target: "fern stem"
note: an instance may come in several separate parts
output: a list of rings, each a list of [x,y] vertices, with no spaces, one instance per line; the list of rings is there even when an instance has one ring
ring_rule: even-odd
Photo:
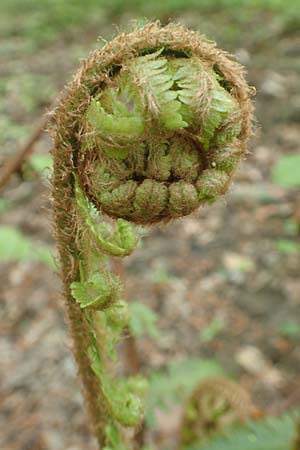
[[[99,381],[91,368],[89,359],[86,351],[91,344],[89,325],[86,323],[86,319],[79,305],[75,303],[70,290],[70,286],[76,277],[79,269],[76,257],[78,250],[74,237],[76,224],[72,223],[75,214],[74,205],[71,199],[73,197],[71,180],[65,181],[70,174],[68,166],[64,165],[65,171],[63,171],[61,165],[67,157],[67,152],[63,155],[54,148],[54,166],[53,189],[55,233],[58,244],[60,258],[61,272],[64,288],[65,309],[69,328],[73,344],[73,351],[79,374],[82,383],[85,400],[89,414],[90,422],[93,432],[99,444],[100,449],[104,443],[105,439],[103,431],[105,422],[105,412],[95,393],[99,391]],[[69,199],[65,203],[64,199]]]

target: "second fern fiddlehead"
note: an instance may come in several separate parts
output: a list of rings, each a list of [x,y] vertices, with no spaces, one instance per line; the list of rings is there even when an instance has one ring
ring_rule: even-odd
[[[227,191],[232,177],[241,158],[245,154],[247,141],[251,132],[252,108],[250,98],[251,92],[243,78],[243,70],[224,53],[195,33],[173,24],[163,28],[156,23],[127,34],[120,34],[112,41],[90,55],[66,90],[65,94],[55,113],[54,140],[54,165],[53,188],[55,224],[65,289],[67,312],[74,343],[74,350],[83,384],[92,423],[100,445],[106,445],[106,449],[122,450],[122,427],[137,427],[143,417],[143,397],[146,391],[146,381],[140,377],[120,379],[115,368],[117,355],[115,347],[128,320],[128,307],[122,296],[122,285],[117,276],[111,271],[110,258],[128,256],[137,245],[139,234],[136,224],[147,225],[189,215],[203,204],[210,204]],[[102,213],[116,220],[113,224],[103,220]]]
[[[243,423],[250,418],[253,418],[259,414],[258,410],[254,405],[247,391],[242,388],[239,384],[223,377],[211,377],[200,383],[192,393],[189,398],[185,407],[180,439],[181,443],[180,448],[183,450],[196,442],[200,443],[212,434],[230,425]]]

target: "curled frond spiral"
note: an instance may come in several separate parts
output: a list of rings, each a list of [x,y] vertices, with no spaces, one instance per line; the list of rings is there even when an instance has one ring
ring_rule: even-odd
[[[251,132],[252,105],[250,100],[251,92],[244,79],[242,68],[223,52],[197,34],[174,25],[161,28],[155,23],[127,34],[120,34],[113,41],[91,54],[69,87],[57,115],[60,130],[59,145],[69,146],[69,156],[78,173],[83,190],[94,205],[110,216],[143,224],[164,221],[189,214],[203,204],[212,202],[227,191],[233,174],[246,149],[247,140]]]
[[[110,257],[122,257],[130,254],[136,246],[139,236],[135,224],[147,225],[164,222],[190,214],[203,204],[210,204],[227,191],[240,160],[245,153],[252,126],[252,92],[245,81],[243,70],[231,57],[198,34],[173,23],[163,28],[156,22],[128,33],[121,33],[113,40],[91,54],[67,87],[54,115],[53,140],[54,171],[53,180],[54,217],[66,298],[67,313],[74,342],[74,351],[83,383],[88,407],[98,442],[114,450],[120,449],[120,426],[137,426],[143,418],[143,397],[147,385],[142,378],[119,378],[111,367],[117,356],[115,347],[128,320],[128,307],[122,296],[122,283],[111,270]],[[105,214],[116,221],[103,221]]]
[[[237,383],[231,380],[221,377],[210,377],[201,382],[192,393],[185,407],[180,439],[181,443],[180,449],[183,449],[196,442],[201,442],[214,433],[230,425],[241,423],[256,416],[258,411],[254,405],[248,392]]]

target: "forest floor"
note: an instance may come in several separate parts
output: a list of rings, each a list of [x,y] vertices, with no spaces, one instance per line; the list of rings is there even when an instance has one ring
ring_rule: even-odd
[[[282,30],[279,24],[267,18],[260,18],[244,29],[238,39],[222,37],[216,22],[205,30],[212,38],[217,37],[218,45],[231,50],[248,69],[248,82],[257,88],[256,109],[258,126],[251,144],[251,152],[243,163],[229,194],[212,206],[202,209],[196,214],[163,227],[153,228],[145,238],[143,246],[124,261],[127,299],[144,302],[157,313],[161,339],[144,337],[139,340],[140,363],[144,372],[158,370],[188,357],[211,358],[219,364],[228,376],[232,376],[251,392],[254,402],[265,412],[274,414],[300,405],[300,298],[299,253],[287,247],[284,242],[298,239],[300,208],[298,194],[275,185],[271,177],[272,166],[284,154],[299,151],[300,133],[299,61],[296,57],[300,44],[300,37],[294,30]],[[0,284],[1,288],[0,347],[1,361],[0,418],[4,425],[0,441],[1,450],[91,450],[96,448],[94,440],[90,437],[64,317],[59,276],[47,265],[30,259],[1,262]],[[78,65],[78,61],[94,46],[99,28],[104,38],[112,35],[112,27],[104,23],[97,28],[95,24],[77,38],[62,35],[61,39],[26,53],[19,41],[3,42],[0,74],[7,83],[1,86],[7,115],[2,115],[2,162],[18,150],[56,94]],[[27,170],[12,177],[5,189],[1,224],[14,226],[38,245],[45,244],[55,250],[51,227],[50,185],[44,176]],[[174,435],[180,421],[181,408],[175,403],[168,412],[157,412],[159,425],[149,438],[154,437],[159,448],[174,448]],[[45,133],[35,147],[35,154],[46,155],[51,147],[50,138]],[[189,27],[200,29],[199,18],[190,12],[177,18]]]

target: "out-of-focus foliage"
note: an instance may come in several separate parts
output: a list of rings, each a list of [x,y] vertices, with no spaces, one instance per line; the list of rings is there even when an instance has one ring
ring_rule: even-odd
[[[19,124],[13,120],[3,114],[3,115],[0,115],[0,139],[0,143],[5,142],[10,142],[14,140],[16,140],[20,141],[25,138],[27,137],[28,133],[27,127],[24,125]],[[1,114],[1,105],[0,107],[0,114]]]
[[[54,39],[57,33],[62,31],[67,32],[73,30],[80,24],[89,23],[101,23],[105,21],[111,21],[115,18],[125,13],[129,13],[133,18],[144,17],[149,19],[174,17],[185,11],[199,11],[203,14],[218,13],[221,9],[230,14],[230,19],[240,22],[250,19],[258,13],[270,13],[276,15],[287,27],[296,29],[300,22],[300,9],[294,0],[235,0],[167,0],[163,1],[151,0],[147,1],[141,0],[113,0],[109,2],[102,0],[46,0],[39,2],[32,0],[1,0],[0,36],[22,36],[28,39],[29,46],[35,47]]]
[[[163,409],[167,409],[175,403],[179,403],[185,400],[198,383],[206,377],[224,374],[223,370],[219,364],[213,359],[192,358],[182,361],[173,363],[163,370],[152,372],[150,376],[146,417],[147,422],[150,427],[155,425],[154,413],[156,408]],[[134,336],[138,338],[145,336],[156,339],[160,337],[161,333],[157,326],[157,322],[158,318],[157,314],[145,305],[139,302],[132,302],[129,304],[130,310],[129,329]]]
[[[295,188],[300,187],[300,157],[299,153],[294,155],[286,155],[281,157],[278,161],[273,168],[272,172],[272,176],[273,182],[277,184],[286,188]]]
[[[2,198],[0,198],[0,214],[5,212],[5,211],[9,210],[10,206],[10,202],[6,199]]]
[[[48,176],[51,174],[52,168],[52,159],[50,155],[48,154],[34,154],[30,157],[29,162],[29,164],[32,169],[38,173],[42,173],[43,175]]]
[[[49,99],[55,96],[57,92],[52,80],[48,75],[40,74],[24,73],[19,71],[16,77],[12,76],[5,76],[1,77],[0,86],[0,94],[5,95],[8,100],[15,103],[17,100],[18,107],[21,113],[30,114],[35,112],[38,108],[42,107],[48,103]]]
[[[159,338],[160,334],[159,330],[156,324],[158,319],[157,314],[145,305],[139,302],[131,302],[129,305],[130,312],[129,327],[131,332],[135,337],[139,338],[146,335],[155,339]]]
[[[284,229],[287,235],[294,237],[298,236],[299,226],[297,222],[294,218],[290,218],[286,220],[284,224]]]
[[[25,261],[30,260],[43,262],[48,265],[53,269],[54,265],[54,261],[49,248],[44,245],[35,243],[23,235],[19,230],[12,226],[0,226],[0,262],[19,261]]]
[[[224,375],[222,367],[213,359],[197,358],[192,358],[183,361],[171,363],[165,370],[155,372],[150,375],[147,411],[147,422],[149,426],[155,426],[155,421],[153,413],[156,408],[167,409],[176,403],[180,403],[186,399],[199,382],[206,378],[211,376]]]
[[[300,250],[300,246],[298,242],[292,240],[286,239],[281,239],[277,241],[277,249],[280,253],[288,255],[293,255],[297,254]]]
[[[224,319],[218,318],[214,318],[206,327],[202,329],[200,333],[200,337],[201,341],[205,342],[209,342],[211,341],[219,335],[223,331],[226,326],[226,322]]]
[[[292,413],[287,413],[279,417],[271,417],[258,421],[251,422],[242,427],[230,429],[209,439],[205,444],[197,443],[184,450],[294,450],[293,444],[296,433],[296,421],[299,414],[295,412]]]
[[[165,284],[171,282],[176,278],[171,274],[162,266],[163,267],[157,267],[149,274],[151,279],[154,283],[163,284]]]
[[[299,340],[300,338],[300,321],[287,321],[283,323],[282,324],[279,331],[281,335],[291,340]]]

